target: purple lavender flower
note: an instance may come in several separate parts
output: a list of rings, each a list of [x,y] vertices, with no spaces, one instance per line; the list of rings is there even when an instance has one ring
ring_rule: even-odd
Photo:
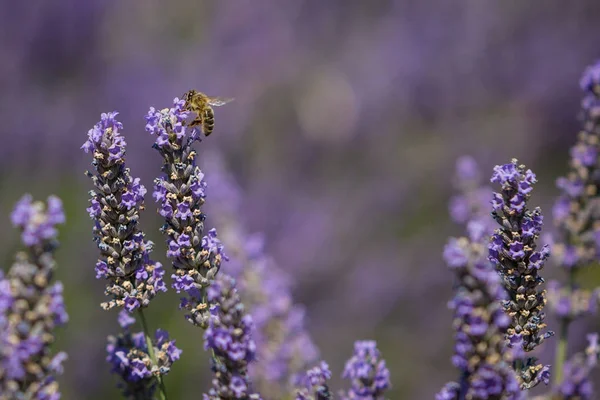
[[[213,374],[212,387],[204,399],[209,400],[260,399],[259,394],[253,393],[248,375],[248,364],[256,359],[256,346],[251,336],[252,327],[252,317],[246,313],[235,286],[235,280],[227,275],[221,274],[208,289],[207,300],[212,306],[213,315],[209,321],[209,325],[204,334],[205,350],[212,350],[212,368]]]
[[[554,206],[554,219],[557,226],[557,235],[552,253],[556,254],[558,263],[566,272],[567,282],[562,289],[556,288],[549,298],[551,308],[560,320],[560,336],[556,354],[556,365],[555,384],[559,384],[562,380],[563,364],[566,358],[569,325],[576,318],[596,312],[595,303],[598,293],[578,288],[575,282],[575,275],[581,269],[597,263],[600,258],[600,202],[599,194],[600,188],[600,93],[598,83],[598,78],[600,71],[600,61],[585,70],[580,82],[585,97],[582,102],[582,129],[578,135],[576,144],[571,148],[568,174],[556,181],[561,193]]]
[[[60,399],[60,393],[56,377],[62,373],[62,363],[67,357],[63,351],[52,356],[50,348],[54,341],[54,328],[67,324],[68,318],[62,296],[63,288],[60,282],[51,284],[53,272],[56,267],[53,256],[57,246],[57,225],[64,223],[65,219],[61,200],[54,196],[49,197],[46,204],[39,202],[33,202],[31,196],[25,194],[17,204],[11,216],[12,224],[21,229],[21,240],[28,250],[17,253],[15,262],[9,270],[6,279],[0,273],[0,397],[8,399],[32,398],[39,399]]]
[[[591,400],[593,398],[593,385],[590,376],[591,370],[596,367],[600,356],[600,347],[598,344],[598,334],[588,334],[588,338],[589,344],[584,353],[577,354],[564,364],[564,378],[558,387],[555,388],[555,392],[561,396],[561,399],[566,399]]]
[[[296,390],[295,400],[331,400],[333,397],[328,386],[327,381],[331,379],[331,373],[326,362],[322,361],[318,365],[308,370],[299,383],[301,383],[303,387]]]
[[[135,321],[126,310],[122,310],[119,315],[119,322],[125,332],[116,336],[109,336],[106,350],[108,354],[106,360],[111,366],[111,372],[119,376],[120,380],[118,386],[127,399],[153,399],[159,382],[154,378],[168,373],[173,362],[179,359],[181,352],[175,345],[175,340],[169,340],[168,333],[160,329],[156,331],[152,351],[156,355],[157,363],[153,362],[148,347],[148,343],[143,332],[131,333],[127,328]]]
[[[376,341],[364,340],[366,341],[356,341],[354,345],[354,354],[346,363],[342,377],[351,381],[351,386],[347,393],[341,393],[342,400],[357,400],[362,399],[383,400],[385,392],[391,387],[389,371],[376,346]]]
[[[570,155],[569,171],[566,176],[558,178],[557,185],[562,192],[554,205],[554,220],[557,225],[559,234],[555,248],[557,259],[562,266],[568,270],[585,267],[598,260],[600,256],[600,247],[596,238],[600,232],[600,202],[598,202],[600,165],[598,161],[600,154],[600,113],[598,113],[600,94],[598,90],[597,76],[600,69],[600,62],[587,68],[581,80],[581,87],[586,96],[582,103],[582,123],[583,127],[578,136],[576,144],[571,148]]]
[[[511,366],[514,354],[504,339],[511,320],[503,311],[501,302],[507,300],[507,294],[501,283],[501,279],[487,259],[486,245],[488,236],[483,234],[480,228],[481,220],[475,217],[467,226],[469,237],[451,238],[444,250],[444,257],[449,267],[455,274],[458,282],[455,295],[449,305],[454,311],[455,351],[452,362],[461,372],[461,383],[450,382],[438,393],[436,399],[519,399],[522,395],[517,377]]]
[[[435,400],[458,400],[461,392],[461,387],[458,383],[454,382],[447,382],[443,387],[436,395]]]
[[[204,215],[201,208],[204,203],[206,184],[203,179],[204,175],[196,164],[196,152],[192,146],[195,141],[200,141],[199,130],[190,129],[186,121],[190,111],[184,109],[185,101],[175,98],[173,107],[158,111],[151,107],[146,117],[146,130],[157,137],[153,147],[163,156],[163,168],[164,176],[156,179],[153,196],[160,205],[157,212],[166,220],[161,230],[166,237],[168,249],[167,256],[173,260],[174,273],[172,277],[174,281],[173,288],[179,293],[183,290],[188,296],[182,299],[180,307],[190,312],[185,316],[190,322],[203,328],[207,327],[210,314],[206,299],[206,289],[217,274],[224,255],[215,230],[210,231],[204,236]]]
[[[101,119],[88,133],[88,139],[82,147],[87,152],[92,152],[95,174],[87,172],[97,190],[90,192],[90,206],[87,210],[95,223],[93,228],[94,240],[97,244],[101,254],[96,266],[96,278],[104,278],[108,281],[105,293],[113,299],[100,305],[106,310],[116,307],[124,308],[131,312],[147,306],[157,293],[167,291],[163,279],[164,271],[161,264],[150,259],[150,253],[152,249],[152,242],[145,240],[144,233],[138,228],[139,212],[143,207],[146,190],[138,178],[131,178],[129,169],[125,167],[126,141],[120,133],[122,125],[116,118],[117,112],[102,114]]]
[[[531,170],[527,170],[514,159],[511,163],[495,167],[491,180],[501,186],[501,192],[494,193],[492,202],[493,210],[492,215],[500,227],[493,235],[489,245],[489,258],[500,274],[504,286],[509,296],[508,300],[503,302],[503,308],[511,320],[510,327],[507,332],[507,339],[509,344],[519,343],[524,352],[530,352],[554,333],[541,331],[545,328],[543,308],[546,303],[545,292],[538,287],[545,281],[538,275],[549,255],[549,246],[545,245],[540,251],[536,251],[536,241],[541,231],[543,218],[540,209],[528,210],[527,205],[536,178]],[[548,368],[541,365],[534,365],[534,358],[529,358],[523,362],[518,360],[514,363],[523,388],[531,388],[542,381],[546,382]]]
[[[227,244],[229,260],[226,271],[237,280],[240,296],[254,322],[253,338],[256,342],[257,360],[248,367],[254,387],[266,398],[273,399],[286,398],[310,365],[317,361],[319,352],[305,327],[305,308],[294,303],[291,294],[291,279],[276,262],[265,253],[263,236],[259,234],[249,235],[240,222],[242,213],[241,206],[243,199],[240,189],[232,177],[226,171],[221,159],[212,152],[205,161],[206,167],[215,183],[211,188],[211,197],[214,201],[207,204],[216,225],[220,226],[220,235]]]

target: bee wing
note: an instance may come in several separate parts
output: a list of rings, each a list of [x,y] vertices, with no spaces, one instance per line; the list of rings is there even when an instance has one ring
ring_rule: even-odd
[[[234,98],[214,97],[210,97],[207,99],[207,103],[211,106],[222,106],[234,100]]]

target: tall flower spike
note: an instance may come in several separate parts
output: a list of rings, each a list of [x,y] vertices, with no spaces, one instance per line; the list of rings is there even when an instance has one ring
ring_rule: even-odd
[[[285,399],[292,392],[292,388],[300,384],[299,380],[309,366],[317,361],[319,352],[306,329],[305,308],[294,302],[291,293],[291,279],[275,261],[265,252],[263,236],[259,234],[249,235],[241,222],[243,197],[241,190],[232,177],[225,169],[223,162],[213,151],[205,160],[206,168],[215,183],[211,185],[211,202],[206,204],[216,225],[220,226],[219,234],[227,245],[227,253],[230,259],[227,265],[227,272],[237,280],[240,296],[254,322],[253,338],[256,342],[257,360],[248,367],[254,387],[267,399]]]
[[[60,394],[56,377],[62,373],[62,363],[67,357],[63,351],[52,356],[50,348],[54,341],[54,329],[67,323],[68,319],[62,296],[63,288],[60,282],[51,284],[53,273],[56,267],[53,255],[58,245],[56,225],[64,223],[65,219],[61,200],[53,196],[49,197],[46,204],[39,202],[33,202],[31,196],[25,194],[17,204],[11,216],[13,225],[21,229],[21,239],[27,250],[17,253],[15,262],[9,270],[6,278],[0,277],[0,399],[60,399]]]
[[[146,117],[146,130],[157,137],[153,147],[163,156],[163,168],[164,176],[156,179],[153,196],[160,204],[158,212],[166,221],[161,230],[166,237],[168,249],[167,256],[173,260],[174,273],[172,277],[174,281],[173,287],[179,294],[182,290],[187,294],[187,298],[182,299],[181,308],[185,308],[189,313],[186,317],[190,322],[203,328],[207,327],[210,314],[206,300],[206,289],[219,270],[223,255],[222,246],[216,236],[216,230],[211,230],[203,237],[205,216],[200,208],[204,204],[206,184],[203,179],[204,175],[196,164],[197,152],[192,148],[193,142],[200,141],[199,130],[188,127],[186,120],[190,112],[184,109],[185,101],[175,98],[173,107],[158,111],[151,107]]]
[[[489,259],[496,266],[509,297],[503,304],[504,310],[511,319],[510,327],[507,332],[507,341],[513,349],[517,358],[515,368],[520,379],[522,388],[527,389],[534,387],[541,381],[549,383],[549,366],[537,365],[534,357],[525,358],[525,353],[532,351],[547,338],[553,335],[553,332],[543,332],[545,326],[543,309],[546,303],[546,292],[539,287],[544,281],[539,273],[550,253],[548,244],[537,252],[536,242],[541,231],[543,219],[540,208],[528,209],[527,204],[536,180],[535,174],[513,159],[511,163],[495,167],[491,182],[501,185],[501,191],[493,194],[492,206],[493,210],[492,215],[500,227],[493,235],[489,245]]]
[[[595,307],[582,307],[581,300],[590,298],[589,303],[597,303],[598,291],[591,292],[580,288],[575,283],[578,270],[598,263],[600,259],[600,93],[600,61],[586,69],[579,83],[585,96],[581,104],[581,116],[582,128],[578,135],[576,144],[571,148],[568,174],[557,180],[557,185],[561,192],[553,208],[553,215],[557,230],[553,252],[559,264],[566,272],[567,282],[563,288],[558,288],[558,284],[554,284],[559,295],[550,297],[550,307],[557,315],[561,325],[555,365],[557,370],[554,379],[556,385],[561,381],[567,351],[568,329],[571,322],[584,314],[596,313]]]
[[[231,400],[235,399],[254,400],[260,399],[260,395],[252,392],[248,375],[248,364],[256,359],[256,346],[251,336],[251,332],[253,328],[251,315],[246,314],[235,285],[235,280],[227,275],[221,273],[208,290],[208,300],[212,306],[214,315],[210,319],[209,325],[204,335],[205,349],[212,352],[212,363],[211,367],[213,374],[212,387],[207,395],[203,395],[205,400]]]
[[[390,376],[384,360],[380,358],[380,353],[376,346],[376,341],[356,341],[354,345],[354,354],[346,363],[342,377],[351,381],[351,386],[347,393],[340,393],[341,400],[358,400],[362,399],[383,400],[385,393],[390,387]]]
[[[93,234],[101,255],[96,265],[96,277],[108,280],[105,294],[113,299],[100,305],[106,310],[116,307],[125,308],[130,312],[147,306],[157,293],[167,291],[163,279],[164,271],[161,264],[150,259],[153,243],[145,239],[144,234],[138,227],[139,213],[143,208],[146,190],[138,178],[132,178],[129,169],[125,167],[126,141],[119,131],[124,127],[116,118],[117,112],[101,114],[101,120],[88,133],[88,139],[81,148],[86,152],[92,152],[95,173],[87,172],[97,190],[90,192],[90,206],[87,210],[94,223]]]
[[[301,382],[304,387],[297,390],[296,393],[295,400],[331,400],[333,397],[327,383],[331,378],[331,373],[326,362],[321,361],[320,364],[308,370],[305,375],[301,380]],[[365,399],[372,399],[369,397],[365,397]]]
[[[558,179],[557,184],[562,193],[553,207],[553,216],[558,228],[559,236],[554,251],[561,266],[567,270],[572,270],[588,266],[600,260],[600,165],[599,161],[600,151],[600,94],[598,90],[599,85],[600,61],[586,69],[581,81],[581,87],[585,94],[582,104],[582,129],[579,133],[576,144],[571,148],[570,154],[569,171],[567,175]]]
[[[153,363],[148,351],[147,343],[143,332],[131,333],[128,329],[135,321],[126,310],[122,310],[119,315],[119,323],[125,331],[117,336],[109,336],[106,348],[107,354],[107,361],[112,367],[111,372],[119,376],[120,380],[118,386],[126,399],[153,399],[157,388],[157,381],[154,377],[168,373],[173,362],[179,359],[181,352],[175,345],[175,341],[170,341],[168,333],[160,329],[156,331],[154,340],[152,344],[154,353],[157,354],[157,364]]]
[[[444,250],[444,257],[448,266],[456,276],[456,294],[448,306],[454,310],[455,353],[452,359],[453,363],[461,372],[461,384],[452,382],[446,385],[438,394],[436,399],[456,399],[463,398],[476,400],[483,399],[520,399],[522,395],[517,377],[511,367],[512,353],[508,349],[505,340],[505,336],[511,320],[504,312],[500,304],[508,298],[499,276],[487,259],[487,248],[488,237],[480,226],[481,220],[474,219],[467,226],[468,237],[450,239]]]

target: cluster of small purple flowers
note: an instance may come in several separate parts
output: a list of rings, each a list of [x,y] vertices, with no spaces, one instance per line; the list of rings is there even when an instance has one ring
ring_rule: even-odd
[[[205,202],[207,185],[204,174],[196,164],[197,154],[192,145],[201,141],[200,131],[190,126],[185,102],[176,98],[172,107],[158,111],[152,107],[146,116],[146,130],[156,137],[154,147],[163,158],[163,175],[155,180],[153,197],[159,203],[158,214],[165,220],[161,232],[166,236],[167,256],[173,264],[172,287],[178,293],[186,293],[180,304],[188,321],[204,329],[204,347],[211,353],[212,385],[204,399],[273,399],[311,393],[319,399],[332,398],[325,382],[331,375],[325,364],[304,374],[305,367],[316,360],[318,352],[304,328],[304,310],[292,302],[288,281],[283,274],[241,228],[230,236],[236,256],[230,272],[242,280],[238,289],[235,279],[220,271],[222,262],[229,261],[214,228],[204,234],[205,213],[201,210]],[[154,338],[150,337],[142,310],[158,291],[165,291],[162,266],[148,257],[152,246],[137,227],[145,193],[138,179],[132,179],[125,165],[125,139],[119,134],[123,127],[115,118],[116,113],[102,114],[102,119],[90,132],[83,148],[86,152],[93,151],[96,174],[88,173],[96,187],[88,211],[95,222],[94,237],[102,255],[96,268],[97,276],[110,279],[106,293],[114,297],[103,308],[123,307],[118,319],[124,333],[108,337],[107,360],[120,378],[119,386],[126,398],[168,398],[162,378],[181,354],[165,332],[158,330]],[[390,386],[389,373],[373,341],[357,343],[356,353],[345,369],[344,376],[352,381],[352,387],[342,398],[366,398],[381,399]],[[136,320],[130,315],[131,311],[137,311],[143,332],[131,333],[128,327]],[[265,359],[253,368],[257,356]]]
[[[568,381],[574,364],[566,361],[569,326],[575,321],[587,315],[595,314],[600,296],[600,288],[589,290],[578,287],[576,280],[579,271],[597,263],[600,256],[600,166],[598,158],[600,154],[600,61],[586,69],[580,81],[580,86],[584,94],[581,110],[582,128],[578,135],[576,144],[571,148],[568,175],[557,179],[557,187],[561,190],[561,194],[555,203],[553,210],[553,215],[557,230],[553,248],[556,255],[556,262],[562,269],[566,277],[564,285],[556,281],[550,283],[548,300],[550,308],[559,320],[560,328],[556,359],[555,385],[564,381]],[[565,371],[561,369],[564,363]]]
[[[536,179],[535,174],[521,165],[514,159],[511,163],[495,167],[491,181],[500,184],[502,192],[493,194],[492,205],[492,216],[500,226],[492,236],[489,246],[489,258],[496,267],[502,279],[503,284],[510,298],[502,302],[505,312],[512,318],[507,334],[507,339],[517,358],[515,368],[523,388],[532,388],[542,381],[548,384],[550,367],[535,363],[535,359],[524,354],[532,351],[546,339],[552,336],[553,332],[543,332],[545,315],[543,309],[546,303],[545,292],[539,288],[544,281],[539,274],[550,254],[549,246],[545,245],[540,251],[536,251],[536,242],[541,232],[543,217],[538,207],[532,211],[526,207]]]
[[[449,305],[454,312],[455,350],[452,362],[461,372],[460,381],[448,383],[437,396],[437,400],[446,400],[463,398],[476,399],[496,398],[502,396],[507,399],[518,399],[520,395],[518,378],[511,366],[514,356],[506,344],[505,338],[512,319],[503,311],[502,303],[508,300],[508,295],[502,284],[501,279],[488,259],[487,248],[492,226],[484,220],[484,213],[481,208],[472,208],[462,219],[452,218],[457,222],[462,224],[466,223],[467,237],[451,238],[444,250],[445,261],[456,277],[457,287],[455,294]],[[469,160],[469,170],[464,169],[464,158],[457,163],[457,187],[463,192],[467,186],[463,182],[474,176],[477,167],[473,160]],[[485,188],[479,189],[475,188],[476,192],[484,192]]]
[[[259,395],[251,392],[248,374],[248,364],[256,359],[256,346],[252,336],[253,323],[250,315],[246,313],[235,285],[235,280],[226,274],[220,274],[210,287],[208,291],[207,299],[209,303],[214,304],[212,311],[213,315],[205,332],[205,349],[211,350],[213,355],[211,367],[214,375],[212,387],[205,399],[215,400],[224,399],[260,399]]]
[[[204,236],[204,224],[205,216],[201,209],[205,201],[206,184],[203,173],[196,164],[197,154],[192,145],[201,139],[198,129],[187,126],[186,119],[190,113],[185,107],[185,101],[175,98],[172,107],[158,111],[151,107],[146,117],[146,130],[157,138],[153,146],[163,158],[163,176],[156,179],[153,196],[160,205],[157,213],[166,220],[161,230],[166,237],[168,247],[167,256],[172,259],[174,271],[173,278],[173,287],[178,293],[185,292],[188,296],[182,299],[180,307],[188,311],[186,317],[190,322],[203,328],[207,328],[210,317],[210,313],[206,298],[206,289],[215,277],[224,258],[223,247],[217,237],[216,230],[212,229]]]
[[[153,243],[144,239],[145,234],[138,229],[139,212],[143,207],[146,190],[138,178],[132,178],[129,170],[125,165],[126,143],[120,132],[124,127],[116,118],[117,112],[102,114],[101,119],[88,133],[88,139],[82,147],[86,153],[93,152],[93,163],[96,173],[87,172],[97,190],[90,192],[90,206],[87,210],[94,223],[93,231],[94,239],[100,251],[100,258],[96,265],[96,277],[108,280],[105,294],[112,297],[110,301],[103,303],[102,307],[107,310],[116,307],[124,308],[131,312],[142,307],[146,307],[158,292],[167,291],[163,279],[164,271],[161,264],[150,259],[150,254]]]
[[[295,400],[328,400],[332,399],[332,395],[328,386],[327,382],[331,377],[331,372],[327,363],[323,361],[320,364],[308,370],[304,376],[300,380],[300,382],[303,387],[297,390]]]
[[[155,333],[155,337],[153,353],[157,355],[157,364],[153,362],[149,355],[148,343],[143,332],[131,333],[128,329],[135,321],[126,310],[122,310],[119,315],[119,323],[125,331],[116,336],[108,336],[107,354],[107,361],[112,367],[111,372],[120,376],[119,388],[125,398],[152,398],[157,388],[157,381],[153,378],[167,373],[174,361],[178,360],[182,351],[175,346],[175,341],[170,341],[168,332],[158,329]]]
[[[600,61],[585,71],[580,84],[586,95],[582,103],[583,127],[576,144],[571,150],[570,170],[567,176],[558,179],[557,184],[562,193],[554,206],[553,215],[558,234],[552,243],[556,261],[566,271],[567,285],[555,281],[548,284],[548,293],[540,287],[544,284],[541,271],[550,255],[550,244],[537,250],[537,242],[541,234],[543,218],[540,208],[529,209],[528,204],[536,179],[535,174],[513,159],[509,164],[495,166],[491,181],[499,185],[501,190],[491,195],[491,216],[499,226],[492,234],[479,211],[478,202],[473,193],[481,193],[488,188],[477,189],[471,158],[462,158],[458,164],[460,194],[451,200],[450,213],[455,221],[467,225],[468,238],[451,239],[444,252],[445,261],[457,275],[458,283],[455,298],[449,303],[455,314],[456,344],[453,363],[460,371],[460,382],[447,383],[437,396],[438,400],[463,399],[524,399],[527,391],[542,382],[550,383],[550,366],[540,364],[529,354],[554,334],[546,330],[544,309],[547,302],[560,321],[560,333],[557,345],[553,387],[548,394],[537,398],[570,399],[593,399],[590,371],[597,366],[600,351],[597,334],[588,334],[589,347],[566,361],[568,325],[574,320],[597,311],[600,289],[582,290],[575,285],[577,271],[598,263],[600,255],[600,167],[599,163],[600,129]],[[483,364],[485,378],[475,383],[475,372]],[[498,273],[491,273],[489,262]],[[489,242],[487,252],[481,250]]]
[[[562,193],[553,210],[559,233],[553,244],[558,263],[567,271],[568,285],[553,282],[543,291],[542,269],[550,255],[550,245],[538,246],[543,220],[541,209],[528,206],[537,176],[515,160],[495,167],[490,181],[501,188],[497,193],[483,183],[475,159],[466,156],[458,160],[456,185],[460,193],[450,200],[450,217],[465,228],[465,236],[448,240],[443,256],[456,281],[455,293],[448,305],[454,314],[454,354],[451,361],[459,371],[458,379],[445,385],[435,398],[439,400],[521,400],[532,387],[550,382],[550,366],[539,364],[531,354],[554,333],[546,330],[544,309],[547,301],[561,322],[553,386],[548,396],[563,399],[593,399],[590,371],[597,366],[600,353],[597,334],[590,334],[588,349],[566,361],[567,328],[572,321],[596,311],[600,290],[584,291],[575,286],[575,272],[598,262],[600,255],[600,152],[600,62],[587,70],[580,83],[586,94],[583,104],[583,129],[573,150],[569,174],[557,181]],[[204,400],[265,399],[327,400],[335,398],[329,384],[332,374],[324,360],[315,366],[319,352],[305,329],[304,309],[292,301],[290,280],[265,252],[259,235],[248,235],[240,222],[241,193],[217,162],[216,179],[216,220],[232,255],[229,260],[214,228],[204,232],[207,185],[193,145],[201,141],[201,131],[191,126],[186,102],[175,97],[172,107],[158,111],[152,107],[146,116],[146,130],[156,137],[154,147],[162,157],[162,176],[155,180],[154,193],[172,267],[172,289],[185,294],[180,303],[188,321],[204,330],[204,347],[211,356],[212,386],[203,396]],[[125,399],[168,398],[164,377],[183,353],[161,328],[151,335],[143,312],[159,292],[167,291],[162,264],[151,259],[152,244],[138,227],[146,190],[125,165],[126,143],[121,133],[123,127],[114,112],[101,115],[101,120],[90,131],[82,149],[93,156],[94,172],[87,172],[94,185],[87,211],[93,221],[93,238],[100,252],[95,277],[107,279],[105,310],[120,309],[117,319],[123,332],[108,337],[107,360]],[[66,221],[59,198],[50,197],[45,205],[25,195],[17,204],[11,218],[28,250],[20,252],[6,275],[0,273],[0,399],[60,399],[57,380],[65,354],[51,352],[55,328],[68,322],[60,283],[51,283],[58,225]],[[342,374],[350,387],[337,393],[341,400],[383,400],[391,387],[390,373],[373,340],[355,341],[353,356],[347,362]],[[133,333],[130,328],[137,320],[143,331]],[[221,271],[223,261],[230,261],[225,271]]]
[[[62,373],[62,363],[67,357],[63,351],[52,355],[50,347],[54,341],[54,328],[67,324],[68,318],[62,298],[63,287],[60,282],[52,283],[52,277],[56,266],[53,255],[58,245],[56,225],[66,222],[61,200],[53,196],[49,197],[46,204],[33,201],[31,196],[25,195],[17,204],[11,216],[12,224],[21,229],[21,238],[26,250],[17,253],[15,261],[4,278],[0,272],[0,399],[59,399],[60,393],[56,377]]]
[[[249,372],[254,386],[264,398],[272,399],[285,398],[293,389],[308,367],[318,360],[319,351],[305,328],[305,307],[294,303],[291,294],[291,282],[289,277],[264,250],[264,240],[261,234],[248,235],[240,221],[242,212],[241,207],[243,196],[239,187],[227,171],[218,155],[212,154],[208,157],[207,167],[216,184],[211,185],[211,202],[207,203],[214,221],[220,226],[220,235],[227,244],[229,260],[228,271],[237,281],[241,299],[254,321],[253,337],[256,344],[257,361],[250,365]]]
[[[390,375],[385,362],[381,357],[380,353],[374,341],[365,340],[367,341],[357,341],[354,346],[354,355],[346,363],[342,377],[351,381],[351,388],[345,393],[340,393],[341,400],[356,400],[363,399],[384,400],[384,396],[390,386]]]

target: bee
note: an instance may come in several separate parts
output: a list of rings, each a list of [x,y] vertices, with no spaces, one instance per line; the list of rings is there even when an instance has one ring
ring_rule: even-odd
[[[186,103],[184,107],[188,110],[196,113],[197,117],[191,122],[190,126],[194,127],[200,125],[205,136],[209,136],[214,129],[215,121],[213,107],[222,106],[234,100],[233,98],[213,97],[208,96],[205,94],[192,89],[187,92],[182,96]]]

